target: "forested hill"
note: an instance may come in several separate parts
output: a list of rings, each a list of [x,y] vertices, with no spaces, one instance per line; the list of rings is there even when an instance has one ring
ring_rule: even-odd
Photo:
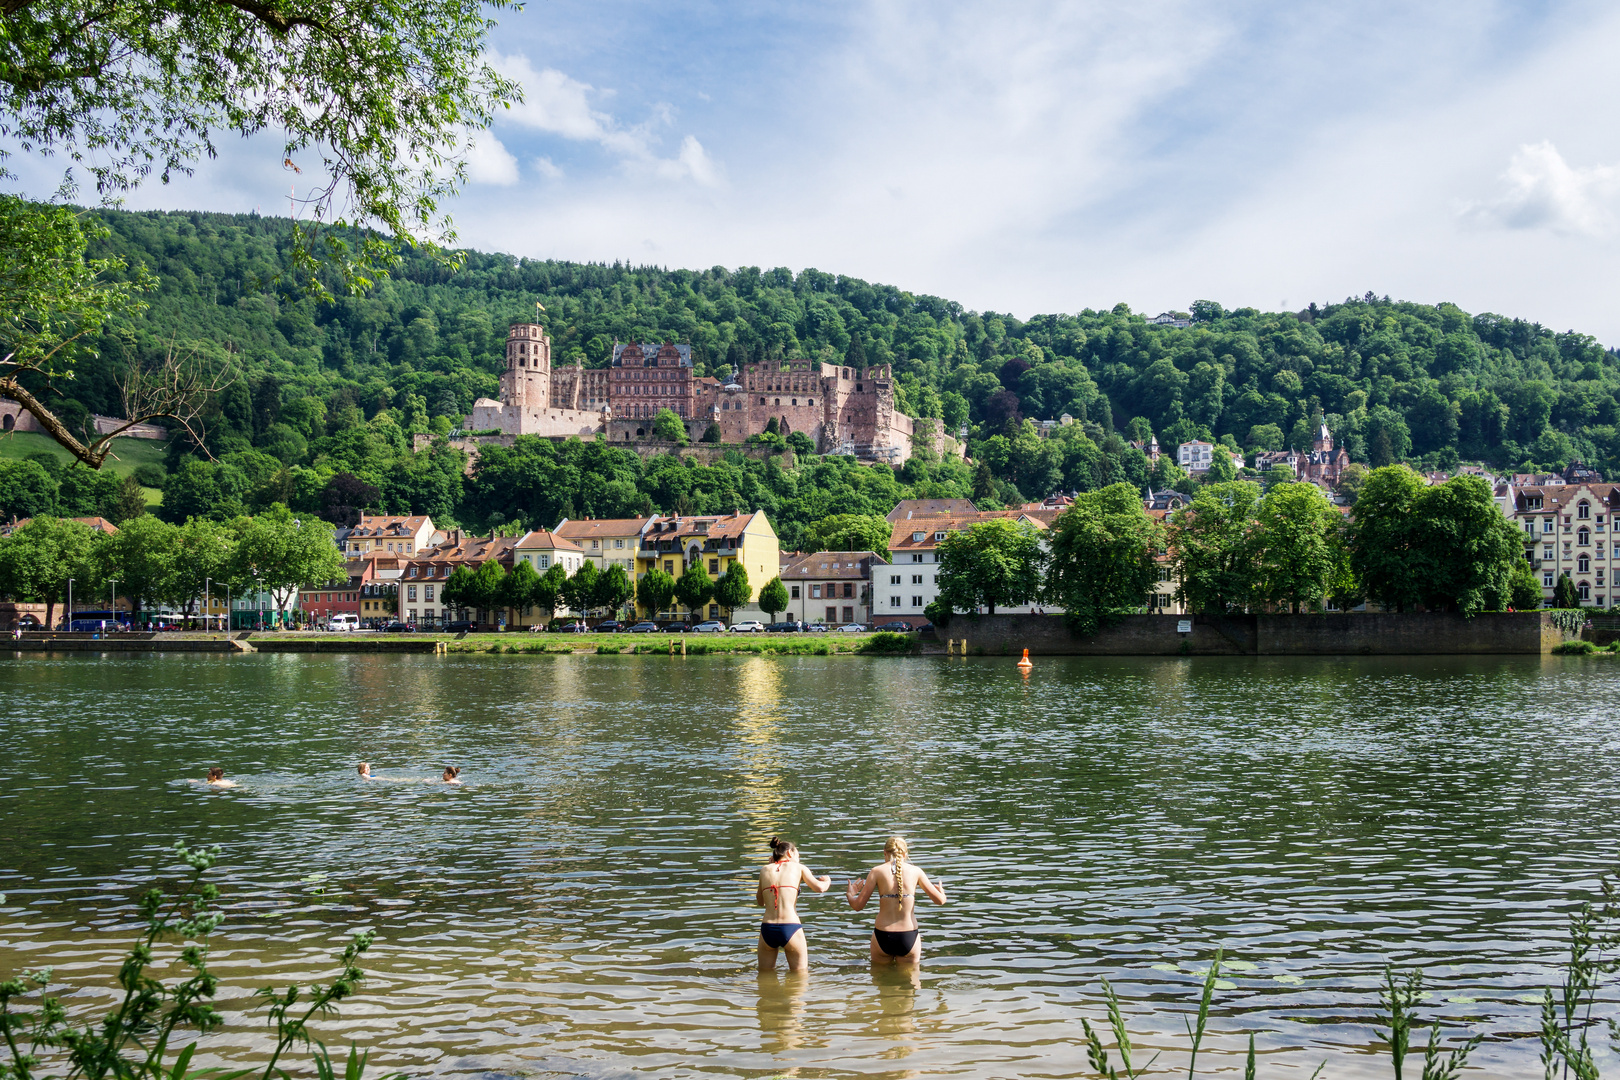
[[[102,359],[66,388],[90,411],[116,412],[109,372],[127,347],[160,351],[171,339],[235,358],[246,374],[221,404],[210,433],[217,453],[254,445],[291,464],[310,453],[313,417],[353,404],[368,418],[388,408],[401,423],[441,427],[496,390],[505,327],[544,304],[558,359],[604,365],[615,337],[690,341],[699,373],[721,375],[744,357],[850,357],[894,364],[902,411],[974,425],[975,441],[1000,435],[1009,441],[978,446],[1001,476],[1035,498],[1048,486],[1086,486],[1090,473],[1065,459],[1037,466],[1013,461],[1008,449],[1023,429],[1018,420],[1075,416],[1099,445],[1113,432],[1133,438],[1149,426],[1164,444],[1203,434],[1250,449],[1307,441],[1317,419],[1323,419],[1356,459],[1375,465],[1402,458],[1445,467],[1460,456],[1501,466],[1560,465],[1575,456],[1617,472],[1617,360],[1588,335],[1557,332],[1512,318],[1366,296],[1296,312],[1226,311],[1209,301],[1191,304],[1191,326],[1156,325],[1124,307],[1018,319],[817,270],[686,270],[534,261],[470,251],[456,272],[415,253],[368,294],[325,306],[277,293],[291,226],[283,219],[196,213],[103,213],[114,234],[98,246],[147,266],[162,283],[130,345],[108,336]]]

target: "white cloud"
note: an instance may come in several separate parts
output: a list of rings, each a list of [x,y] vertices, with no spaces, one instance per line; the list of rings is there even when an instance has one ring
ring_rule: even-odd
[[[564,175],[563,170],[548,157],[541,156],[534,159],[533,164],[535,170],[544,178],[548,180],[558,180]]]
[[[1612,166],[1571,167],[1550,140],[1519,147],[1503,177],[1507,191],[1494,200],[1466,205],[1461,213],[1464,220],[1473,224],[1509,229],[1539,229],[1567,235],[1601,236],[1610,232],[1616,223],[1610,204],[1620,182],[1620,170]]]
[[[480,132],[470,139],[465,154],[468,182],[475,184],[488,184],[500,186],[511,186],[519,181],[518,161],[490,132]]]
[[[648,168],[665,179],[690,179],[709,187],[719,181],[719,169],[695,137],[687,134],[676,157],[660,158],[655,148],[655,129],[671,123],[673,112],[667,104],[654,105],[651,119],[640,125],[625,125],[609,113],[592,107],[590,95],[605,93],[554,68],[536,70],[525,55],[490,54],[490,64],[523,87],[524,101],[497,119],[572,140],[598,144],[630,166]]]

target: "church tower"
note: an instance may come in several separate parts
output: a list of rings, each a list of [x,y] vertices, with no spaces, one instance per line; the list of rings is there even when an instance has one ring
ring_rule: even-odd
[[[501,400],[503,405],[525,408],[546,409],[550,399],[551,341],[540,324],[518,323],[509,327],[506,345],[506,366],[501,381]]]

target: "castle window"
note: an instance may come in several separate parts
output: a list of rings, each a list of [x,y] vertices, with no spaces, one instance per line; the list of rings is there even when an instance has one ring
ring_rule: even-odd
[[[856,389],[857,392],[863,392],[863,385],[857,382]]]
[[[759,405],[764,406],[766,402],[765,398],[761,397],[759,400]]]
[[[780,406],[780,398],[774,398],[773,401],[775,406]]]
[[[807,406],[814,406],[814,398],[810,399],[807,399]]]
[[[791,400],[791,404],[796,407],[798,403],[796,398]]]

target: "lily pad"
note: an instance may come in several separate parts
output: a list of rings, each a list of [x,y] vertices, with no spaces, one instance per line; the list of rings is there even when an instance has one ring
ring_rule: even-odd
[[[1253,971],[1257,969],[1257,965],[1251,962],[1237,960],[1223,962],[1223,968],[1233,971],[1242,972]]]
[[[1298,975],[1288,974],[1273,976],[1275,982],[1285,985],[1299,985],[1303,983],[1304,979]]]
[[[1461,995],[1447,997],[1445,1000],[1449,1003],[1460,1004],[1473,1004],[1477,1003],[1477,999],[1473,997]]]
[[[1523,994],[1517,995],[1516,1000],[1528,1003],[1539,1004],[1544,1001],[1544,995],[1540,994],[1528,994]]]
[[[1231,981],[1222,979],[1217,979],[1214,984],[1215,988],[1221,990],[1233,990],[1237,989],[1237,984]]]
[[[1179,973],[1181,969],[1176,965],[1165,963],[1157,963],[1152,965],[1150,969],[1163,972]]]
[[[301,879],[303,883],[309,884],[314,883],[318,883],[326,880],[327,876],[326,872],[316,872]]]

